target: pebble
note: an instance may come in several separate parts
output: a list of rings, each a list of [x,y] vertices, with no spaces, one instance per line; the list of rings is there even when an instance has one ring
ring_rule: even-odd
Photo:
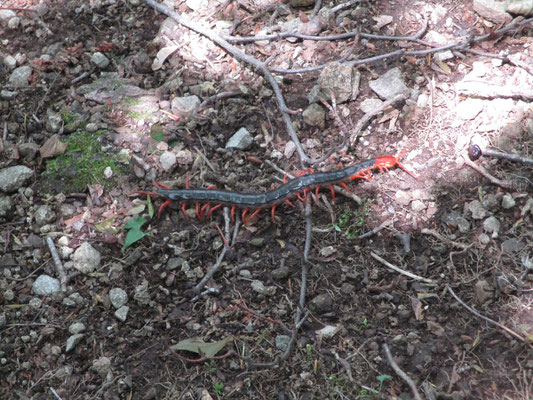
[[[8,193],[14,192],[27,183],[33,176],[33,170],[25,166],[20,165],[6,168],[0,170],[0,191]]]
[[[493,298],[493,289],[490,285],[486,280],[481,280],[477,282],[476,283],[474,287],[474,294],[475,292],[476,299],[479,304],[483,304]]]
[[[84,242],[81,246],[76,249],[72,258],[74,264],[74,268],[80,272],[86,274],[94,272],[100,265],[101,257],[99,252],[95,249],[88,243]]]
[[[163,169],[163,170],[167,172],[172,170],[175,166],[177,162],[176,154],[170,151],[165,151],[160,157],[160,162]]]
[[[107,375],[107,374],[111,369],[111,360],[107,357],[103,356],[99,358],[94,360],[93,360],[91,369],[92,369],[100,375],[103,376]]]
[[[515,206],[516,203],[512,196],[509,194],[505,194],[502,198],[502,207],[505,209],[509,209]]]
[[[291,337],[286,335],[277,335],[275,339],[275,345],[278,350],[282,351],[286,351],[291,339]]]
[[[276,291],[276,287],[274,286],[265,287],[263,283],[262,282],[258,280],[254,280],[251,284],[252,289],[259,294],[266,296],[270,296],[274,295]]]
[[[285,279],[286,278],[289,276],[290,271],[288,267],[284,265],[281,266],[275,269],[271,272],[272,277],[277,280]]]
[[[71,334],[78,334],[86,330],[86,326],[82,323],[81,322],[77,322],[72,324],[71,324],[68,329]]]
[[[328,293],[323,293],[318,295],[311,300],[310,305],[319,312],[326,312],[331,310],[332,309],[333,301],[331,297]]]
[[[499,221],[496,217],[492,216],[488,218],[483,222],[483,230],[489,234],[492,234],[493,239],[494,238],[498,237],[498,235],[500,228],[500,223]]]
[[[317,336],[320,336],[324,338],[331,338],[335,336],[335,334],[339,332],[342,328],[341,324],[337,326],[328,325],[323,328],[315,332]]]
[[[128,299],[128,297],[127,292],[120,288],[112,288],[109,293],[109,298],[112,305],[117,309],[123,306],[127,303]]]
[[[29,86],[29,79],[33,71],[33,67],[27,66],[22,66],[14,69],[9,78],[8,84],[9,86],[20,87]]]
[[[90,61],[98,67],[102,69],[104,69],[110,64],[110,60],[102,53],[100,52],[96,52],[90,56]]]
[[[60,284],[59,280],[44,274],[38,277],[35,281],[32,286],[32,290],[35,295],[40,296],[47,296],[51,295],[60,291]]]
[[[225,147],[227,149],[232,149],[245,150],[251,146],[253,142],[253,137],[245,127],[241,127],[228,141]]]
[[[128,312],[129,312],[129,307],[127,306],[123,306],[116,310],[114,314],[116,318],[123,322],[126,320]]]
[[[478,200],[474,200],[468,204],[468,208],[469,210],[472,214],[472,218],[478,220],[485,218],[487,211],[483,208],[481,204]]]
[[[65,351],[68,352],[72,351],[80,342],[84,336],[84,334],[78,333],[80,334],[75,334],[69,337],[66,342],[66,347]]]
[[[55,213],[49,205],[45,204],[38,207],[34,214],[35,222],[38,227],[40,227],[48,223],[55,221],[56,217]]]

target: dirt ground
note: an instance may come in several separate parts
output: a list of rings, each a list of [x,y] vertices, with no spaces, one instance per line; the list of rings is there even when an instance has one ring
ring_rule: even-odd
[[[204,222],[195,217],[194,204],[188,204],[185,219],[180,204],[170,204],[158,218],[157,211],[164,199],[132,192],[154,190],[153,179],[179,189],[190,179],[190,188],[218,187],[241,192],[262,193],[280,185],[284,171],[296,176],[302,169],[269,83],[255,70],[209,40],[181,26],[160,28],[167,17],[139,0],[97,0],[87,1],[3,0],[0,11],[13,10],[19,21],[0,20],[0,54],[33,69],[26,86],[15,88],[8,86],[12,70],[6,61],[0,65],[1,89],[18,93],[1,97],[0,171],[21,164],[34,171],[30,182],[0,196],[0,203],[12,201],[11,211],[0,217],[0,395],[1,399],[415,399],[415,394],[388,359],[383,346],[388,346],[396,364],[414,383],[423,399],[533,399],[533,273],[532,258],[533,238],[533,200],[532,165],[486,155],[472,162],[467,159],[470,146],[533,158],[533,23],[497,36],[494,32],[510,21],[492,23],[475,12],[471,1],[432,1],[356,2],[337,12],[335,22],[311,32],[322,36],[357,31],[388,36],[413,36],[427,24],[424,40],[434,43],[492,34],[465,49],[452,48],[448,59],[431,53],[388,58],[360,65],[359,95],[325,112],[325,120],[313,126],[302,114],[321,71],[275,74],[291,115],[297,135],[308,157],[320,158],[363,118],[364,101],[377,98],[369,84],[395,67],[400,69],[402,81],[416,93],[372,118],[352,142],[311,168],[327,172],[382,155],[397,156],[417,180],[401,168],[373,172],[373,178],[346,182],[359,201],[323,189],[312,208],[312,234],[308,263],[304,262],[306,219],[303,201],[277,207],[275,223],[265,210],[246,226],[237,227],[220,208]],[[393,51],[428,49],[418,42],[360,37],[323,41],[283,39],[235,45],[247,53],[280,69],[308,67],[339,59],[351,51],[348,60],[364,59]],[[274,1],[168,1],[164,3],[211,30],[225,29],[235,36],[262,35],[267,27],[291,20],[312,25],[312,4],[302,7]],[[68,281],[63,291],[47,296],[35,294],[34,283],[43,274],[58,278],[57,260],[64,265]],[[89,243],[99,260],[94,270],[79,271],[74,254]],[[246,150],[226,151],[226,142],[243,126],[254,140]],[[173,99],[195,95],[201,100],[194,110],[174,119]],[[215,263],[221,267],[193,299],[191,290]],[[114,73],[115,82],[93,92],[83,89],[102,79],[102,72]],[[130,230],[142,236],[127,244],[126,221],[146,219],[144,225]],[[66,149],[56,140],[42,147],[54,135],[77,146]],[[110,88],[127,87],[118,98],[104,96]],[[60,254],[55,262],[45,238],[51,238]],[[303,267],[306,272],[304,309],[300,309]],[[60,164],[59,158],[69,154],[83,163]],[[483,166],[496,180],[491,180],[470,166]],[[109,64],[97,64],[94,53],[104,55]],[[126,294],[126,300],[117,305],[118,292]],[[127,162],[110,162],[125,154]]]

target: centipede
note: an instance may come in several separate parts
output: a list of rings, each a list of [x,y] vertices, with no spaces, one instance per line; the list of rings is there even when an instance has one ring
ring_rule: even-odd
[[[213,186],[203,189],[197,189],[189,188],[189,179],[186,180],[186,187],[182,189],[174,189],[154,181],[155,191],[151,192],[145,191],[138,191],[134,193],[160,197],[166,199],[157,212],[160,218],[165,207],[174,202],[181,202],[181,210],[187,219],[186,207],[188,203],[196,203],[196,216],[201,220],[209,216],[216,210],[223,206],[231,207],[231,217],[233,221],[236,208],[243,209],[242,220],[244,224],[248,224],[261,210],[270,208],[272,220],[275,224],[275,208],[284,202],[294,207],[290,200],[296,197],[302,201],[307,201],[307,196],[309,192],[314,190],[317,196],[320,189],[328,186],[335,199],[333,184],[339,184],[349,191],[345,182],[357,179],[372,179],[372,171],[386,172],[392,168],[399,167],[416,179],[419,178],[410,171],[399,161],[399,157],[389,156],[381,156],[376,158],[369,159],[346,167],[342,169],[325,172],[316,172],[311,169],[304,170],[295,178],[287,181],[285,176],[283,185],[262,193],[244,193],[218,189]],[[248,217],[247,215],[251,210],[255,210]]]

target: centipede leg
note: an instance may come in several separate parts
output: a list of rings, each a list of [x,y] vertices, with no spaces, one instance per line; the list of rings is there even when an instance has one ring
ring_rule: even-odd
[[[260,209],[258,209],[254,211],[255,212],[251,214],[248,218],[245,224],[246,225],[251,222],[254,217],[258,215],[257,214],[262,210]],[[244,223],[244,220],[243,221]]]
[[[292,207],[293,208],[295,207],[293,203],[288,199],[285,199],[285,203]]]
[[[185,218],[185,219],[189,219],[188,218],[186,211],[186,202],[183,202],[182,205],[181,210]]]
[[[406,172],[410,175],[416,179],[418,179],[418,176],[413,173],[407,169],[404,165],[397,161],[397,165]]]
[[[340,182],[340,185],[346,190],[350,193],[351,193],[351,191],[350,189],[344,182]]]
[[[160,207],[158,213],[158,218],[160,218],[164,208],[170,204],[171,202],[172,204],[172,200],[168,199],[170,200],[166,200]]]
[[[231,209],[231,213],[230,211],[231,217],[232,222],[236,221],[235,220],[235,214],[236,206],[232,206]]]
[[[203,221],[205,211],[210,207],[211,203],[209,202],[207,203],[201,207],[200,211],[200,215],[201,215]]]
[[[334,204],[336,200],[335,196],[335,192],[334,189],[332,185],[329,186],[331,193],[332,197],[332,201]]]
[[[158,188],[166,189],[170,189],[171,188],[167,186],[158,182],[154,179],[153,178],[153,182],[152,180],[154,186]]]
[[[315,196],[318,201],[319,192],[320,188],[318,185],[315,189]]]
[[[203,221],[203,217],[202,219],[200,212],[199,202],[196,202],[196,204],[195,209],[197,218],[201,221]]]
[[[273,205],[271,209],[271,213],[272,221],[274,224],[276,223],[275,218],[275,212],[277,205]]]
[[[249,209],[250,208],[245,208],[243,212],[241,217],[242,219],[243,224],[246,225],[246,214],[248,213]]]
[[[221,205],[223,204],[219,204],[215,206],[210,209],[207,214],[207,217],[209,217],[213,212],[223,206]]]
[[[189,184],[190,176],[191,175],[187,174],[185,184],[185,188],[188,189],[189,189]]]

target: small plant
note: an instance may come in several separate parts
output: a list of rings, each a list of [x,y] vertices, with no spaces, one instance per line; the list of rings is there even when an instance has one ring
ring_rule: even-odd
[[[210,361],[205,362],[205,366],[207,367],[209,372],[212,373],[216,372],[217,369],[216,364],[213,360],[208,360]]]
[[[223,394],[224,384],[222,383],[216,383],[213,385],[213,389],[214,393],[220,396],[224,395]]]
[[[360,235],[366,219],[368,215],[368,210],[370,202],[365,202],[356,210],[343,210],[340,214],[333,226],[336,231],[344,233],[348,239],[353,239]]]

